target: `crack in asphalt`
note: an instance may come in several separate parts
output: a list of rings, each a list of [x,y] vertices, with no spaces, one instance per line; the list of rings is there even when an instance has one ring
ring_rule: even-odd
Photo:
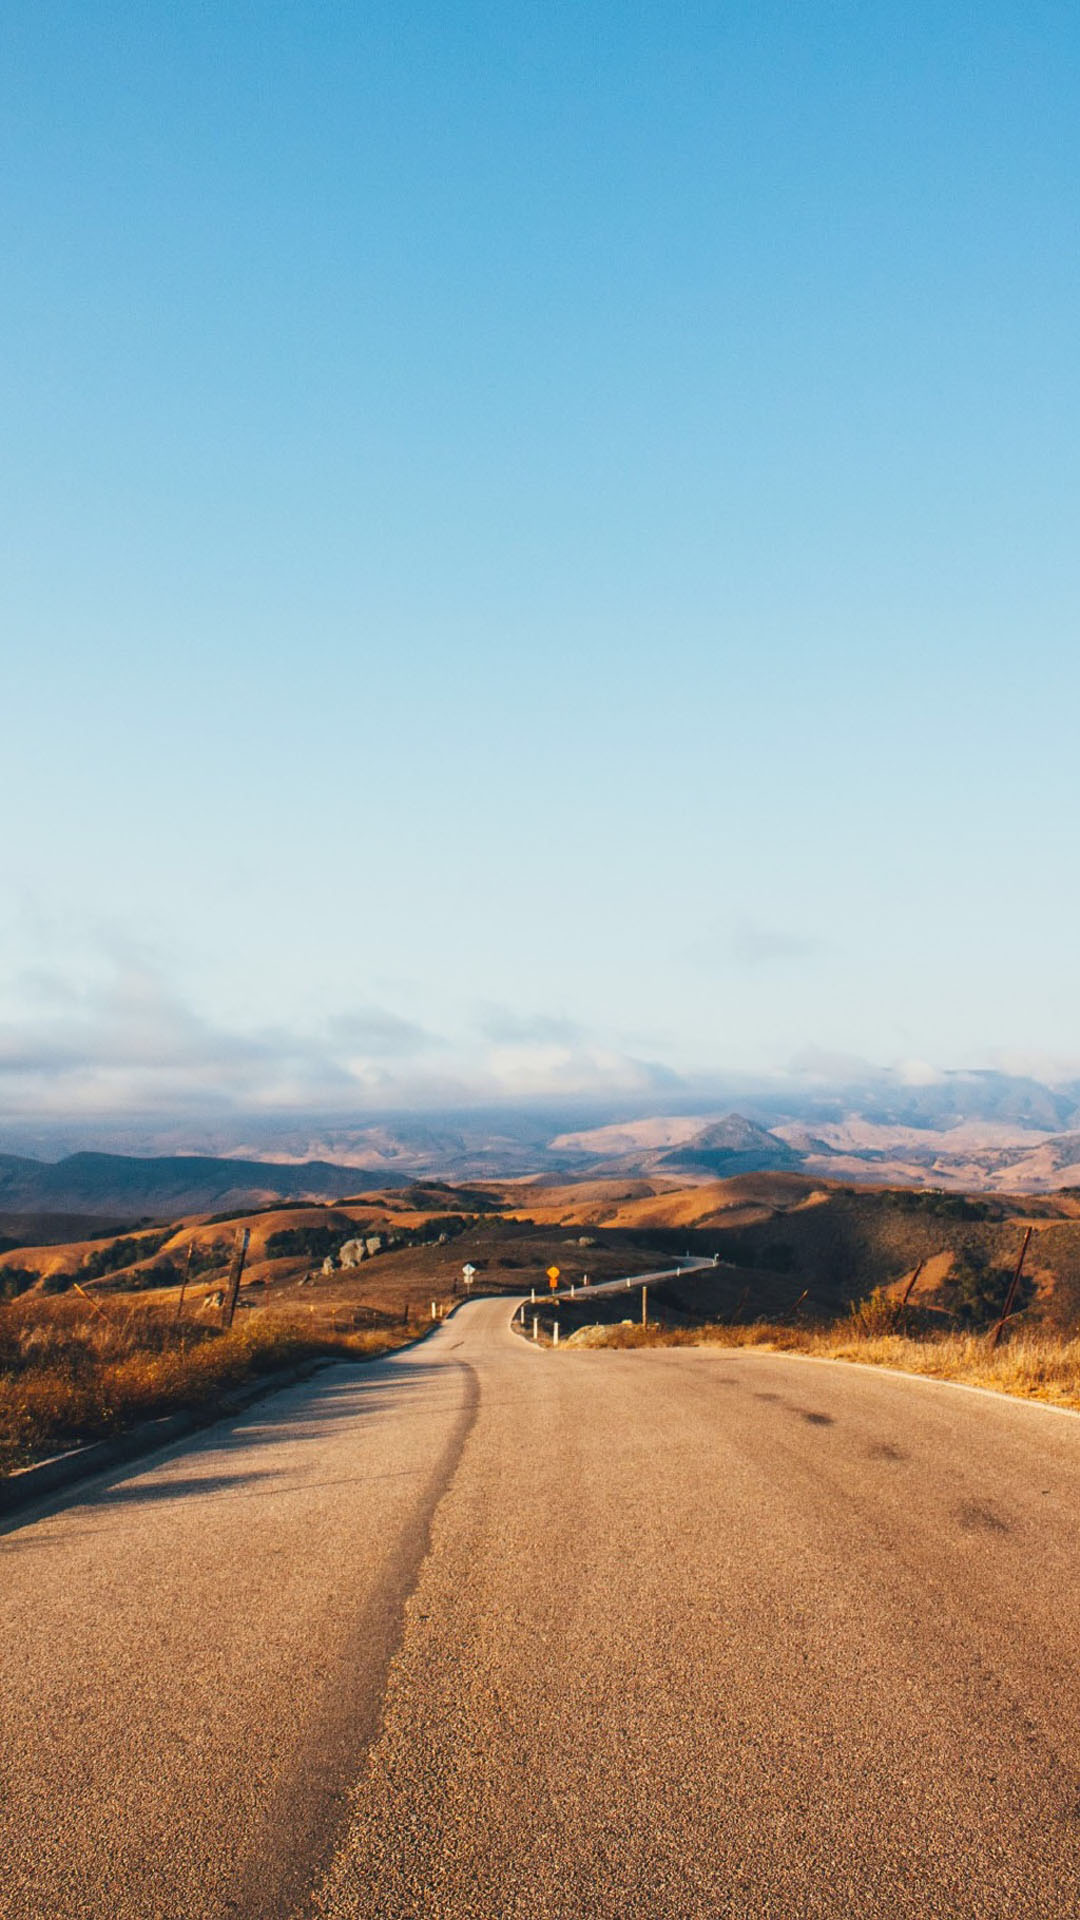
[[[451,1486],[480,1408],[479,1374],[467,1362],[453,1361],[467,1381],[461,1413],[440,1460],[418,1500],[407,1528],[385,1558],[381,1579],[355,1621],[335,1673],[320,1676],[321,1698],[313,1702],[306,1739],[269,1799],[257,1828],[249,1834],[232,1893],[223,1903],[232,1920],[289,1920],[330,1858],[347,1812],[347,1795],[379,1733],[387,1678],[404,1630],[405,1610],[431,1548],[432,1525],[439,1506]]]

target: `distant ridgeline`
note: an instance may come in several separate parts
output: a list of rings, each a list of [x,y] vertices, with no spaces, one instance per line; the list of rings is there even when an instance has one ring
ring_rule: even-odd
[[[83,1151],[53,1163],[0,1154],[0,1210],[22,1213],[55,1212],[126,1219],[158,1219],[223,1207],[253,1208],[280,1200],[314,1201],[342,1199],[373,1184],[381,1188],[406,1184],[406,1176],[383,1169],[367,1170],[316,1161],[294,1164],[196,1156],[137,1157]]]

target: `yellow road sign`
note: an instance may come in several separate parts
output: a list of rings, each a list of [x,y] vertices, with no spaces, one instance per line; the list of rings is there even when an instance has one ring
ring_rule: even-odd
[[[556,1288],[560,1275],[560,1270],[557,1266],[553,1265],[547,1269],[547,1275],[551,1289]]]

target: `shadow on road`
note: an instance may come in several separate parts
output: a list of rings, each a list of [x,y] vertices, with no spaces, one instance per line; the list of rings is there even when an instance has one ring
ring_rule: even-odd
[[[141,1459],[125,1462],[14,1518],[14,1524],[0,1536],[0,1554],[45,1544],[59,1537],[55,1532],[28,1536],[24,1530],[68,1514],[78,1517],[81,1532],[101,1530],[82,1523],[94,1515],[119,1517],[139,1507],[222,1498],[287,1496],[329,1485],[353,1484],[372,1475],[317,1477],[321,1444],[367,1423],[371,1416],[427,1420],[441,1411],[453,1411],[461,1405],[460,1364],[389,1358],[359,1375],[352,1367],[274,1392],[254,1408],[220,1418],[206,1428]],[[301,1458],[293,1468],[265,1470],[260,1467],[169,1477],[171,1463],[180,1458],[193,1461],[283,1444],[317,1448],[307,1466]]]

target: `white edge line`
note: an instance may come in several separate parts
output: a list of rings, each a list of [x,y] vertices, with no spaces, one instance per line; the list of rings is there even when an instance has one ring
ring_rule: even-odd
[[[764,1346],[726,1345],[718,1341],[703,1341],[693,1346],[649,1349],[645,1348],[637,1351],[656,1351],[736,1354],[837,1366],[850,1371],[854,1367],[865,1373],[912,1381],[918,1384],[972,1393],[989,1399],[1000,1405],[1021,1406],[1074,1419],[1080,1418],[1080,1409],[1061,1406],[1031,1396],[1012,1394],[1003,1389],[989,1388],[871,1362],[844,1359]],[[522,1335],[523,1344],[530,1350],[543,1351],[539,1344]],[[509,1333],[517,1307],[506,1326]],[[523,1305],[531,1304],[522,1296]]]
[[[918,1384],[967,1392],[991,1399],[1000,1405],[1021,1406],[1074,1419],[1080,1418],[1080,1409],[1061,1406],[1032,1396],[1013,1394],[1003,1389],[990,1388],[870,1362],[818,1355],[762,1346],[725,1346],[720,1342],[709,1341],[689,1350],[698,1352],[712,1349],[725,1354],[746,1354],[766,1358],[792,1360],[835,1366],[849,1370],[855,1367],[865,1373],[913,1381]]]
[[[689,1350],[704,1351],[714,1347],[726,1353],[750,1353],[767,1357],[804,1360],[846,1368],[859,1367],[865,1372],[883,1374],[932,1386],[950,1388],[987,1397],[997,1402],[1032,1407],[1041,1411],[1080,1419],[1080,1409],[1062,1406],[1033,1396],[1013,1394],[1004,1389],[986,1387],[875,1363],[766,1347],[737,1346],[725,1347],[722,1342],[707,1341]],[[631,1285],[640,1285],[651,1280],[663,1279],[690,1270],[690,1265],[713,1265],[711,1258],[661,1272],[632,1277]],[[590,1291],[615,1290],[626,1285],[623,1280],[602,1283]]]

